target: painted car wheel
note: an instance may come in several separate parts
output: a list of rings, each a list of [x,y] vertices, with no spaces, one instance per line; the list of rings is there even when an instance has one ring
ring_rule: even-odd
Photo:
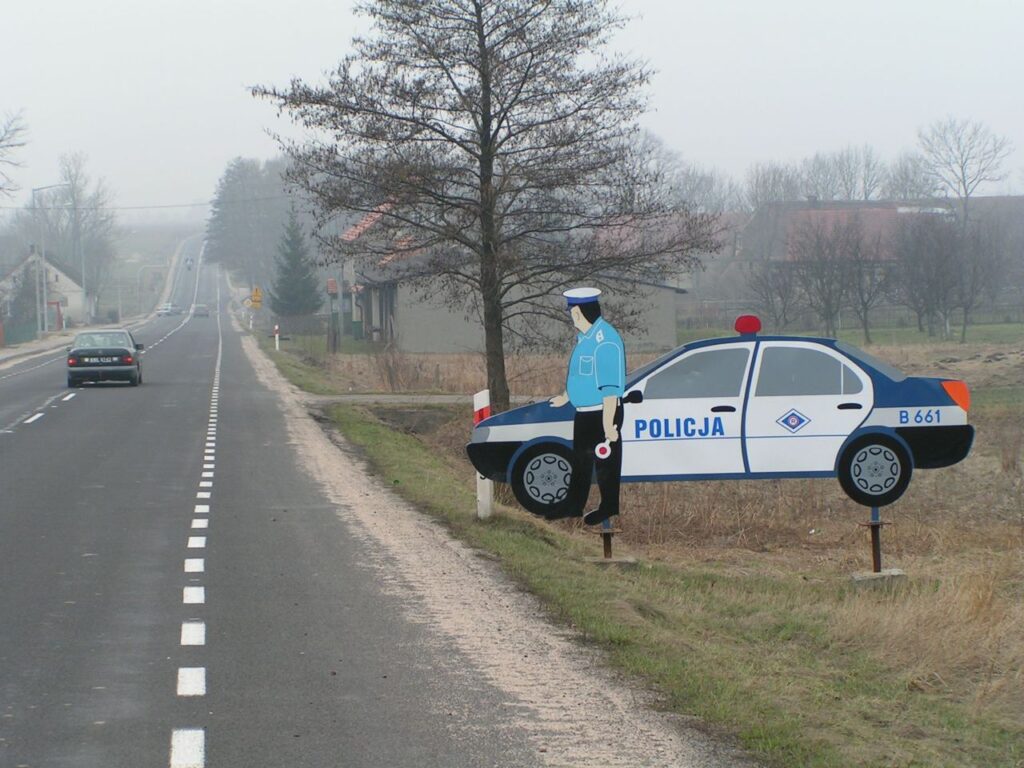
[[[912,473],[912,465],[909,454],[899,442],[885,435],[867,435],[852,442],[844,451],[840,460],[838,471],[840,484],[850,498],[862,505],[879,507],[891,504],[902,496],[909,484]]]
[[[517,501],[529,512],[550,518],[561,517],[561,512],[566,503],[572,475],[572,465],[571,454],[567,448],[557,444],[541,444],[527,449],[516,461],[512,475],[512,488]]]

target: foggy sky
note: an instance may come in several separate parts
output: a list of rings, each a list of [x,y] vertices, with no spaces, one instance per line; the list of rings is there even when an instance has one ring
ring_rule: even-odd
[[[741,177],[752,162],[799,159],[812,153],[869,143],[887,159],[915,145],[917,128],[948,115],[982,121],[1015,144],[1007,181],[986,192],[1020,192],[1024,187],[1024,5],[1020,0],[860,0],[846,3],[801,0],[620,0],[619,7],[635,18],[617,38],[617,47],[645,58],[657,72],[649,90],[652,111],[642,122],[687,159]],[[31,187],[55,183],[60,153],[84,151],[92,175],[105,177],[121,206],[170,205],[208,200],[227,161],[236,155],[270,158],[279,152],[266,130],[300,135],[270,104],[250,97],[249,85],[285,85],[293,75],[317,81],[344,56],[358,25],[346,0],[4,0],[0,5],[0,114],[21,110],[29,129],[29,145],[19,153],[25,167],[13,173],[23,191],[0,205],[22,204]]]

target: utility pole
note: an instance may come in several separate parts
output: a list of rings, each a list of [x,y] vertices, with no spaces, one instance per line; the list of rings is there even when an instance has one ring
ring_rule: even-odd
[[[48,324],[47,284],[45,242],[45,227],[39,224],[40,240],[40,253],[37,257],[37,332],[45,332],[49,330]],[[36,193],[41,191],[72,186],[68,183],[60,183],[31,189],[33,215],[37,216],[38,212],[36,205]],[[39,285],[40,273],[41,277],[42,310],[41,319],[38,315],[39,305]]]

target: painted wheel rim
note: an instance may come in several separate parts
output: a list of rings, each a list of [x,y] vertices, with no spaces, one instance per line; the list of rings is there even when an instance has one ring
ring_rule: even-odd
[[[571,477],[571,466],[565,458],[557,454],[545,453],[533,458],[526,467],[524,474],[524,486],[529,497],[535,501],[545,504],[554,504],[564,500],[567,494]]]
[[[876,496],[881,495],[891,490],[900,479],[902,472],[901,464],[897,455],[887,447],[880,445],[869,445],[855,453],[851,466],[851,475],[854,483],[859,490],[867,494]]]

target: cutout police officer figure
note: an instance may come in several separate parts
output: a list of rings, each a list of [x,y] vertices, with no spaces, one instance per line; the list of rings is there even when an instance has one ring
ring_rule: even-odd
[[[569,516],[579,516],[583,512],[595,467],[601,499],[599,506],[584,515],[584,522],[590,525],[598,524],[619,512],[619,493],[622,460],[620,430],[623,420],[622,398],[625,384],[625,356],[623,342],[618,332],[602,317],[598,298],[602,292],[595,288],[574,288],[563,293],[573,324],[578,331],[577,342],[569,362],[565,391],[549,401],[551,406],[558,408],[570,402],[575,409],[573,432],[573,469],[566,501],[566,510]]]

